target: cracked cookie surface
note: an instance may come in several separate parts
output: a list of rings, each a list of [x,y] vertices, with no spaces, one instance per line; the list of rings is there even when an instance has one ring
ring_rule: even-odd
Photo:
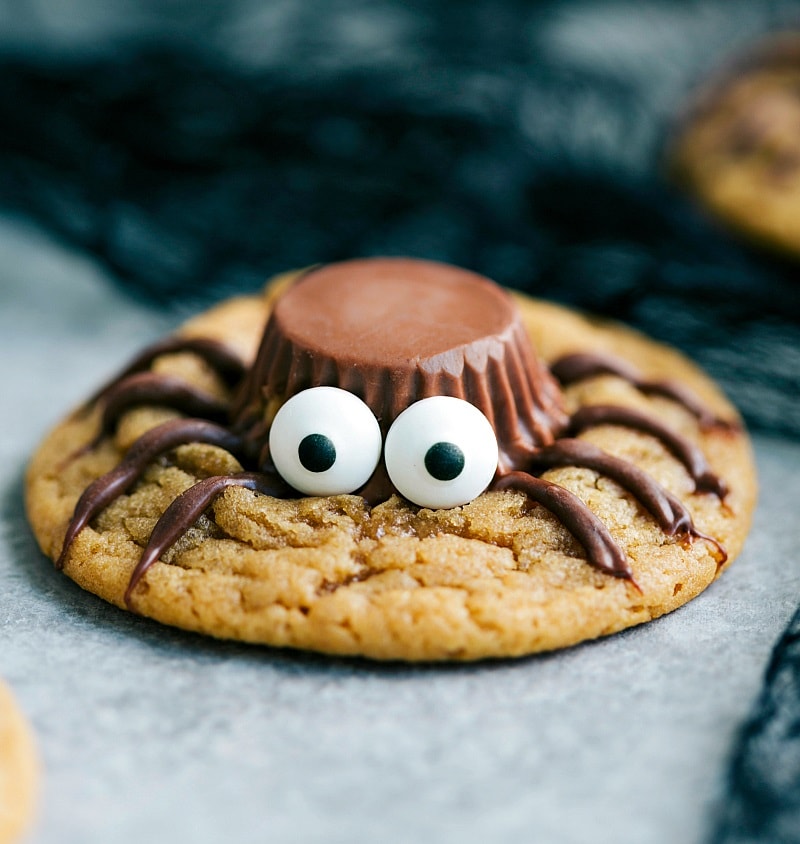
[[[542,475],[575,493],[601,518],[628,556],[639,590],[588,565],[583,549],[555,517],[516,491],[487,492],[463,507],[436,511],[417,508],[396,496],[372,509],[357,495],[279,500],[241,488],[230,488],[146,575],[134,594],[137,612],[171,625],[219,637],[381,659],[434,660],[513,656],[562,647],[650,620],[685,603],[711,583],[721,570],[708,542],[683,543],[665,535],[645,510],[614,482],[588,469],[562,468]],[[684,467],[656,439],[629,429],[605,425],[579,436],[641,467],[688,505],[698,529],[726,545],[729,564],[742,547],[755,503],[756,480],[748,439],[742,428],[700,428],[695,417],[670,399],[643,395],[624,380],[604,374],[564,389],[570,411],[587,404],[614,404],[648,411],[700,446],[712,467],[731,488],[726,500],[696,492]],[[154,462],[130,494],[120,497],[77,536],[64,571],[84,588],[121,607],[128,580],[157,519],[176,496],[202,478],[241,470],[235,458],[212,445],[184,445]],[[77,499],[90,482],[115,466],[138,435],[177,414],[162,408],[137,408],[124,415],[116,434],[94,451],[65,464],[64,459],[94,437],[99,414],[73,414],[47,436],[28,469],[27,496],[28,515],[42,550],[55,560]],[[736,412],[710,381],[680,354],[618,325],[598,322],[557,306],[516,297],[535,348],[546,361],[577,350],[611,353],[630,361],[649,378],[678,378],[721,418],[736,420]],[[253,357],[276,290],[271,286],[263,296],[232,299],[186,324],[182,333],[227,341],[249,360]],[[152,364],[157,371],[178,375],[225,399],[225,387],[198,357],[183,353],[161,357]]]

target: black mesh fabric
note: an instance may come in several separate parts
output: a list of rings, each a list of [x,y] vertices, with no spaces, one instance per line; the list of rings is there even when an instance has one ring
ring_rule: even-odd
[[[800,841],[800,609],[795,615],[773,653],[760,698],[750,719],[742,731],[736,747],[729,775],[727,799],[722,803],[721,817],[711,838],[712,844],[749,844],[756,842],[784,844]]]

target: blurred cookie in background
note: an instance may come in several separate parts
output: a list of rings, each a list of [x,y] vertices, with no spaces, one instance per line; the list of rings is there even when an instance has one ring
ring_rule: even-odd
[[[11,844],[19,841],[24,832],[29,828],[34,811],[38,765],[32,734],[11,693],[4,684],[0,681],[0,844]]]
[[[800,30],[767,37],[734,59],[699,90],[680,122],[669,152],[670,173],[709,210],[740,233],[769,248],[800,258],[800,34]]]

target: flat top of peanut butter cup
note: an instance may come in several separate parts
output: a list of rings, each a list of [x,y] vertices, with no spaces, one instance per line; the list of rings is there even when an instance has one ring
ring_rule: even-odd
[[[514,304],[505,292],[491,281],[473,272],[431,261],[396,258],[368,258],[327,265],[312,271],[292,288],[277,304],[275,314],[284,336],[294,343],[311,351],[319,348],[327,356],[343,360],[350,359],[382,365],[425,359],[506,331],[516,318]]]

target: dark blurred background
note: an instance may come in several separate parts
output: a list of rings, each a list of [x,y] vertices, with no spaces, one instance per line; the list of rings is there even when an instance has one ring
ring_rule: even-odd
[[[721,60],[759,35],[800,21],[800,2],[583,0],[535,3],[510,0],[409,3],[396,0],[210,0],[193,4],[171,0],[1,0],[0,5],[0,207],[30,216],[71,244],[96,256],[132,294],[191,309],[228,293],[258,288],[271,273],[312,263],[369,254],[407,254],[441,259],[478,270],[510,286],[623,320],[685,349],[712,372],[757,428],[800,434],[800,279],[797,267],[753,250],[720,229],[665,181],[664,144],[687,95]]]

